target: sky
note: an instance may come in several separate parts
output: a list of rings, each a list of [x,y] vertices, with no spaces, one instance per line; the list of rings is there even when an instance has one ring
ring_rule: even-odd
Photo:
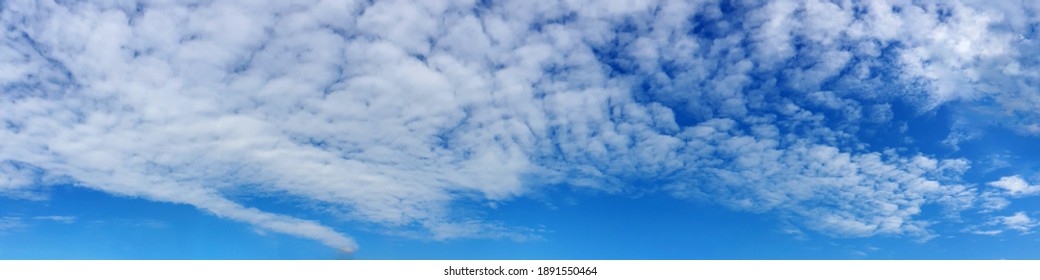
[[[839,0],[713,1],[466,1],[29,1],[0,1],[0,259],[1040,259],[1040,176],[1040,1],[863,1]]]

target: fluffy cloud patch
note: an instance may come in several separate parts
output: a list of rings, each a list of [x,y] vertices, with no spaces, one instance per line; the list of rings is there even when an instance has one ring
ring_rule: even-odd
[[[1013,215],[1009,216],[999,217],[1000,224],[1011,230],[1015,230],[1024,233],[1031,232],[1032,228],[1036,227],[1039,223],[1033,219],[1029,217],[1023,212],[1017,212]]]
[[[6,162],[0,163],[0,185],[0,191],[8,192],[27,187],[31,187],[34,182],[33,178],[35,177],[31,170],[23,169],[8,161]]]
[[[965,230],[978,235],[998,235],[1010,231],[1016,231],[1022,234],[1028,234],[1033,233],[1032,229],[1040,225],[1040,221],[1030,217],[1023,210],[1007,216],[997,216],[986,222],[980,226],[972,226]]]
[[[1019,17],[1005,15],[1020,8],[991,9],[958,2],[776,1],[761,5],[729,1],[552,2],[401,1],[207,2],[92,2],[6,1],[0,14],[5,39],[0,46],[0,140],[0,194],[31,193],[55,178],[113,194],[192,205],[204,211],[264,229],[314,239],[347,252],[357,247],[345,233],[317,222],[269,212],[234,201],[229,193],[260,193],[292,196],[352,219],[394,228],[422,228],[421,235],[441,239],[473,236],[524,238],[506,224],[458,215],[452,204],[508,200],[560,184],[618,193],[637,187],[629,181],[654,181],[675,197],[713,201],[739,210],[778,214],[796,225],[836,236],[910,235],[926,239],[934,235],[919,215],[923,205],[941,205],[951,214],[977,205],[979,193],[960,179],[971,161],[868,145],[861,131],[886,125],[897,116],[892,103],[905,103],[925,111],[950,103],[986,100],[1036,121],[1038,98],[1019,90],[1040,79],[1033,64],[1005,64],[1028,55],[1035,34],[1016,34],[1035,20],[1035,6]],[[995,186],[1012,191],[1019,186],[1010,181]],[[1005,119],[1029,132],[1027,121]],[[1002,208],[997,200],[986,200],[990,208]]]
[[[1040,186],[1035,185],[1031,185],[1019,176],[1017,175],[1011,176],[1003,177],[997,181],[989,182],[988,185],[994,187],[1002,189],[1012,196],[1028,196],[1040,193]]]

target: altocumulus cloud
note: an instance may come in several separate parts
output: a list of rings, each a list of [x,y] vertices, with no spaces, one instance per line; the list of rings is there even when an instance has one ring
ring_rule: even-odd
[[[346,213],[346,217],[394,228],[419,228],[433,238],[518,236],[508,224],[461,215],[451,208],[454,203],[508,200],[550,186],[567,185],[621,194],[636,187],[665,192],[682,199],[707,200],[736,210],[770,213],[831,236],[911,236],[925,240],[936,235],[919,216],[922,205],[941,205],[951,216],[974,207],[1002,208],[1010,194],[1026,194],[1020,180],[991,184],[1008,192],[981,191],[961,178],[972,161],[870,146],[867,131],[893,125],[893,103],[909,104],[922,113],[947,105],[986,107],[995,121],[1026,135],[1040,134],[1036,30],[1037,2],[967,3],[956,1],[773,1],[763,4],[736,1],[460,1],[3,1],[3,42],[0,46],[0,195],[44,200],[43,186],[66,183],[119,195],[192,205],[204,211],[272,231],[314,239],[347,252],[357,247],[348,235],[316,222],[254,208],[228,198],[231,192],[287,195]],[[1022,214],[1001,220],[1015,230],[1035,225]],[[968,134],[966,125],[951,132],[950,143]],[[660,182],[650,187],[625,184],[637,180]]]

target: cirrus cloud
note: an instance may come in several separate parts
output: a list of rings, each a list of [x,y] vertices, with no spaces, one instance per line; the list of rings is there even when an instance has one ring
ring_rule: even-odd
[[[675,197],[713,201],[737,210],[775,213],[800,225],[834,236],[910,235],[930,239],[929,221],[918,219],[922,205],[937,204],[954,213],[976,206],[979,194],[961,178],[971,161],[869,146],[860,131],[887,124],[895,117],[891,103],[904,102],[925,112],[946,104],[992,98],[996,106],[1028,116],[1004,120],[1029,131],[1029,121],[1036,121],[1036,94],[1008,93],[1038,80],[1033,64],[1005,64],[1028,54],[1035,34],[1015,35],[1035,19],[1036,6],[1017,17],[1001,17],[1019,8],[993,9],[959,2],[903,1],[775,1],[762,6],[731,1],[528,2],[422,1],[184,2],[142,1],[61,2],[8,0],[0,13],[5,39],[0,47],[1,89],[0,193],[24,192],[41,185],[40,174],[114,194],[191,205],[215,215],[274,231],[313,239],[348,252],[357,246],[346,234],[320,223],[257,209],[231,199],[229,193],[271,193],[296,197],[346,214],[346,218],[399,228],[417,226],[436,239],[472,236],[515,236],[507,225],[455,214],[452,203],[509,200],[559,183],[614,193],[634,188],[630,180],[654,180]],[[1031,96],[1024,104],[1009,101],[1019,95]]]

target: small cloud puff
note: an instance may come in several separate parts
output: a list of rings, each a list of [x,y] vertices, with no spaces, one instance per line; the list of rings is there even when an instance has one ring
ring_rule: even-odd
[[[1039,225],[1037,221],[1031,218],[1024,213],[1026,212],[1017,212],[1010,216],[999,217],[998,221],[1009,230],[1015,230],[1024,233],[1031,233],[1033,228]]]
[[[1004,190],[1010,195],[1019,197],[1040,194],[1040,186],[1036,185],[1031,185],[1019,176],[1015,175],[1013,176],[1008,176],[1000,178],[998,181],[989,182],[988,185]]]

